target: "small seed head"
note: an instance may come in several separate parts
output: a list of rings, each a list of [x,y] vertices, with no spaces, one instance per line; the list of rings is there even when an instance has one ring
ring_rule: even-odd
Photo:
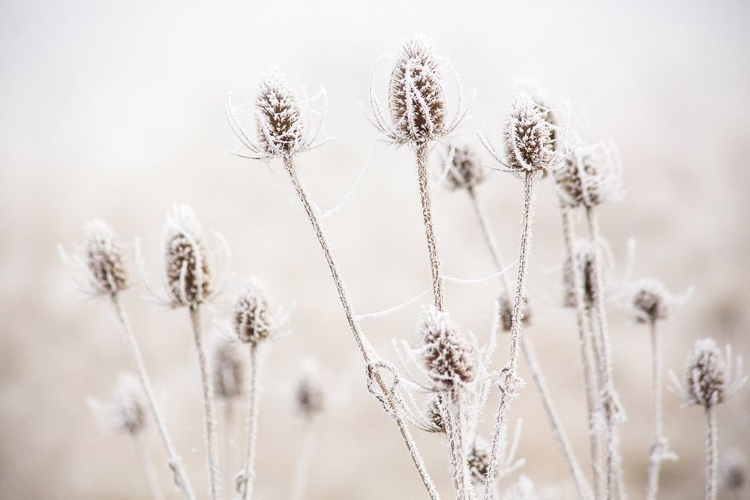
[[[434,394],[428,398],[424,413],[426,419],[428,423],[427,431],[439,433],[446,433],[445,424],[440,409],[440,395]]]
[[[228,402],[242,396],[244,392],[244,388],[246,367],[244,362],[238,351],[236,344],[224,339],[218,339],[213,346],[213,375],[212,379],[215,393],[218,398]]]
[[[139,386],[135,377],[131,374],[120,374],[113,397],[114,419],[114,426],[116,430],[134,435],[138,434],[145,428],[146,422],[146,410],[141,395]]]
[[[509,165],[514,170],[525,173],[529,172],[546,171],[551,168],[555,153],[554,128],[547,118],[547,111],[527,94],[519,92],[514,97],[511,103],[511,109],[505,127],[506,152]]]
[[[467,142],[461,142],[453,145],[454,155],[446,179],[446,185],[450,190],[467,189],[475,186],[485,180],[485,170],[482,165],[481,158],[474,147]],[[445,153],[446,160],[450,152],[451,146],[445,148]]]
[[[103,220],[97,219],[87,223],[84,229],[85,237],[85,253],[86,265],[90,273],[92,284],[95,290],[100,293],[114,295],[127,288],[129,280],[129,274],[123,260],[122,249],[119,243],[114,240],[114,233],[111,227]]]
[[[275,157],[292,155],[302,147],[304,142],[304,133],[301,117],[301,111],[297,99],[285,78],[275,66],[261,79],[255,104],[255,114],[260,148],[267,157]]]
[[[476,372],[476,361],[470,345],[453,322],[448,313],[437,310],[433,305],[423,311],[418,329],[418,334],[422,349],[424,365],[428,374],[437,387],[443,390],[449,389],[456,383],[469,383],[474,379]]]
[[[235,301],[234,314],[234,324],[235,332],[240,341],[247,343],[254,347],[259,345],[272,334],[273,324],[272,316],[269,310],[267,295],[265,289],[259,280],[251,278]]]
[[[507,332],[511,331],[512,325],[513,303],[511,298],[503,291],[498,298],[499,310],[498,309],[500,323],[503,331]],[[524,295],[523,297],[524,307],[524,313],[521,325],[531,325],[532,321],[532,310],[529,304],[528,296]]]
[[[307,368],[302,371],[298,378],[295,394],[297,412],[307,419],[312,418],[323,410],[325,405],[325,396],[315,371],[311,368]]]
[[[732,492],[738,495],[748,483],[748,477],[750,474],[747,458],[741,450],[737,448],[732,448],[725,453],[722,461],[721,474],[721,481],[723,486],[727,491]]]
[[[483,482],[485,479],[489,469],[490,453],[490,446],[486,440],[478,436],[471,447],[467,456],[468,467],[473,479],[478,482]]]
[[[402,46],[390,78],[389,95],[389,107],[394,127],[402,142],[421,144],[440,138],[444,134],[446,111],[445,97],[437,61],[433,53],[433,44],[427,37],[417,36],[406,41]]]
[[[171,214],[167,217],[164,240],[164,272],[167,291],[174,306],[194,306],[205,302],[211,294],[211,274],[207,258],[207,251],[202,228],[191,208],[186,205],[175,205]]]
[[[641,323],[654,323],[661,320],[665,320],[669,318],[672,312],[674,299],[661,282],[651,279],[645,279],[640,281],[633,299],[633,304],[636,320]]]
[[[606,143],[599,143],[590,145],[579,141],[568,147],[567,153],[560,169],[555,172],[556,189],[563,204],[567,207],[574,208],[582,206],[593,207],[608,201],[615,201],[622,198],[622,184],[620,164],[616,149],[613,145]]]
[[[693,351],[686,362],[686,387],[688,398],[687,404],[703,406],[707,409],[724,402],[726,385],[725,363],[724,356],[712,338],[697,340]]]

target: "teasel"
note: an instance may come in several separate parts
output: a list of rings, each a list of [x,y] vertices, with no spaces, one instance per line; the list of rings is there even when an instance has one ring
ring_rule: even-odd
[[[721,484],[725,491],[732,493],[737,499],[741,498],[742,493],[749,483],[748,476],[750,473],[750,468],[746,455],[738,448],[731,448],[724,453],[721,463]]]
[[[291,496],[292,500],[301,500],[304,496],[304,492],[307,480],[309,466],[312,456],[314,444],[314,420],[324,410],[325,395],[319,377],[317,367],[310,362],[306,362],[302,367],[298,375],[294,392],[295,411],[303,418],[303,434],[298,451]]]
[[[122,332],[132,365],[135,372],[168,459],[167,464],[173,474],[173,480],[187,500],[195,500],[195,496],[188,476],[181,459],[175,449],[159,406],[136,338],[133,333],[131,323],[122,303],[121,294],[127,289],[131,279],[131,273],[125,262],[122,244],[115,239],[114,231],[106,222],[97,219],[87,223],[84,230],[85,236],[83,255],[68,256],[61,245],[58,248],[63,261],[69,269],[74,279],[83,292],[90,296],[103,296],[108,298]]]
[[[614,144],[609,142],[603,142],[588,144],[578,139],[568,146],[562,166],[555,173],[555,185],[562,204],[572,208],[582,207],[591,208],[610,201],[619,201],[623,198],[622,177],[622,167],[617,150]]]
[[[372,377],[384,398],[387,413],[394,418],[416,468],[431,499],[436,500],[439,495],[401,411],[398,397],[384,381],[376,368],[383,363],[365,336],[354,317],[353,307],[327,237],[320,224],[318,215],[297,173],[294,160],[298,154],[322,145],[328,138],[316,141],[320,132],[325,133],[322,126],[325,109],[318,113],[321,118],[313,128],[308,127],[306,119],[278,128],[266,126],[282,115],[290,120],[301,117],[300,107],[284,77],[275,69],[262,78],[254,111],[259,134],[268,134],[264,142],[268,144],[288,144],[281,131],[300,131],[303,146],[268,151],[263,144],[255,143],[245,131],[237,116],[241,108],[232,104],[231,95],[227,94],[226,105],[227,117],[233,131],[243,145],[249,150],[250,154],[235,153],[238,157],[266,161],[276,158],[281,160],[324,254],[348,323],[367,368],[368,377]],[[265,96],[277,96],[274,101],[275,107],[264,105]],[[322,90],[319,95],[326,96]],[[306,99],[308,106],[311,99]]]
[[[742,373],[742,357],[737,357],[736,367],[733,371],[731,349],[728,344],[724,355],[712,338],[705,338],[696,341],[693,351],[686,357],[684,383],[673,372],[669,373],[672,384],[670,390],[680,398],[686,406],[701,406],[705,412],[706,458],[706,481],[705,496],[706,500],[716,500],[718,484],[718,430],[716,420],[716,407],[728,400],[738,392],[748,380]]]

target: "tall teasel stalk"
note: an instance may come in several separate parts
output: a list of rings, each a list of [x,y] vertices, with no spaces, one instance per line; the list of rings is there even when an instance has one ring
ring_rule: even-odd
[[[524,204],[518,263],[518,271],[511,320],[511,336],[508,362],[501,372],[498,384],[500,391],[500,399],[496,415],[491,447],[490,460],[485,484],[484,499],[489,500],[492,494],[492,487],[497,467],[501,437],[510,403],[517,395],[523,381],[518,373],[518,352],[521,340],[524,309],[525,286],[531,240],[531,221],[533,212],[534,190],[537,180],[546,171],[556,167],[555,136],[555,128],[547,117],[548,111],[525,93],[519,92],[513,97],[510,113],[505,125],[506,164],[492,145],[480,135],[483,143],[494,158],[512,172],[524,180]]]
[[[508,305],[513,292],[507,276],[504,272],[506,267],[491,229],[489,220],[478,198],[476,188],[485,178],[483,169],[479,156],[468,143],[459,143],[453,147],[453,155],[447,178],[449,188],[454,190],[461,189],[466,191],[470,199],[486,243],[497,270],[502,273],[500,277],[503,289],[500,302]],[[522,335],[521,340],[521,349],[532,373],[532,377],[538,390],[553,431],[553,435],[573,478],[580,497],[584,499],[591,498],[591,490],[580,468],[554,404],[531,342]],[[507,325],[509,330],[512,323],[512,309],[507,306],[499,308],[501,315],[504,311],[507,317],[502,320],[503,325]],[[523,323],[528,323],[526,316]]]
[[[187,500],[196,500],[189,478],[181,460],[174,447],[159,406],[128,316],[121,302],[121,295],[130,285],[130,271],[125,265],[121,246],[114,238],[114,233],[110,226],[103,221],[97,219],[88,223],[85,228],[85,254],[83,258],[76,256],[71,260],[60,247],[60,253],[65,263],[83,273],[83,277],[76,280],[84,293],[90,296],[100,296],[107,297],[112,305],[118,322],[122,330],[131,360],[168,459],[168,465],[172,472],[174,481]]]
[[[706,338],[696,341],[693,351],[686,357],[684,383],[673,372],[669,373],[672,383],[670,390],[680,398],[686,406],[702,406],[705,414],[706,473],[705,500],[716,500],[718,487],[718,428],[716,420],[716,407],[727,401],[747,382],[747,377],[742,374],[742,359],[738,357],[733,371],[731,348],[727,345],[725,354],[720,350],[713,339]]]
[[[329,243],[305,189],[297,174],[294,163],[295,156],[318,146],[326,141],[315,142],[321,129],[322,119],[316,130],[309,130],[303,123],[301,109],[296,97],[282,75],[274,67],[261,81],[255,103],[255,116],[258,134],[257,144],[251,140],[237,118],[236,111],[228,97],[226,107],[229,123],[238,138],[251,154],[237,154],[243,158],[267,161],[277,158],[281,160],[324,254],[349,326],[366,365],[368,380],[368,387],[382,404],[387,413],[395,420],[412,460],[429,495],[434,500],[440,497],[424,462],[401,410],[403,402],[396,390],[398,380],[392,368],[381,360],[367,340],[354,316],[354,311],[342,277]],[[380,373],[381,368],[390,371],[394,376],[394,381],[387,385]]]
[[[325,409],[325,395],[317,376],[317,370],[311,365],[307,363],[302,369],[298,376],[294,397],[296,411],[303,420],[304,429],[297,456],[291,496],[292,500],[303,500],[314,443],[314,424],[317,416]]]

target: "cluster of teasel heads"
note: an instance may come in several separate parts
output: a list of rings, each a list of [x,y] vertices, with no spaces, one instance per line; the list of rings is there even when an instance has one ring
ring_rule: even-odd
[[[415,343],[393,341],[401,369],[382,358],[368,340],[353,306],[320,219],[320,212],[310,199],[294,165],[298,155],[327,142],[320,111],[312,111],[312,103],[326,95],[297,96],[276,67],[261,79],[252,109],[256,132],[248,133],[239,118],[246,105],[236,107],[228,94],[225,107],[230,126],[246,150],[234,152],[237,156],[267,162],[280,158],[325,257],[345,315],[365,365],[366,387],[396,424],[429,498],[441,498],[412,433],[414,427],[442,438],[447,447],[454,494],[458,500],[538,498],[532,481],[522,474],[515,482],[507,478],[525,462],[514,457],[522,429],[519,420],[509,441],[508,415],[525,382],[520,376],[518,358],[523,356],[542,403],[560,454],[568,467],[575,496],[584,499],[626,499],[618,426],[626,419],[614,383],[606,306],[628,294],[635,322],[649,326],[651,342],[653,435],[649,455],[647,499],[657,498],[661,462],[677,458],[668,445],[661,422],[662,388],[660,326],[669,319],[680,300],[654,279],[625,284],[612,279],[609,253],[598,225],[599,206],[622,198],[621,168],[616,149],[609,143],[588,143],[566,124],[538,84],[523,80],[511,101],[503,130],[504,148],[497,149],[484,132],[478,138],[499,167],[485,165],[471,143],[454,134],[465,119],[470,99],[464,98],[459,79],[448,62],[436,56],[430,39],[420,35],[406,41],[394,56],[385,112],[370,81],[371,121],[387,144],[408,147],[414,154],[432,282],[433,303],[424,305],[419,318]],[[223,400],[228,416],[239,399],[248,399],[246,460],[235,480],[236,490],[243,500],[252,497],[259,398],[258,385],[263,349],[284,324],[285,314],[271,312],[265,290],[257,280],[248,280],[235,301],[232,316],[234,341],[215,341],[210,371],[203,343],[200,310],[224,289],[211,264],[205,237],[191,209],[180,205],[169,217],[164,235],[163,292],[150,291],[154,299],[170,307],[190,310],[203,385],[206,446],[212,500],[222,498],[214,402]],[[575,456],[526,330],[531,324],[526,287],[536,186],[545,178],[553,182],[559,199],[564,253],[562,306],[574,311],[587,416],[588,456],[584,463]],[[486,279],[499,279],[490,339],[482,346],[472,333],[464,334],[448,312],[444,285],[454,279],[444,276],[432,212],[432,190],[439,185],[468,194],[496,271]],[[87,225],[84,258],[72,259],[85,272],[80,282],[90,294],[110,297],[122,327],[146,402],[162,440],[177,485],[188,500],[195,497],[185,470],[172,445],[119,296],[132,283],[122,250],[106,223],[99,221]],[[731,351],[722,352],[710,338],[698,341],[681,378],[672,372],[672,390],[688,405],[702,406],[706,415],[706,498],[715,499],[719,481],[716,407],[729,399],[745,382],[739,361],[732,371]],[[516,279],[511,280],[477,189],[487,178],[488,168],[511,173],[523,181],[524,197]],[[313,370],[304,372],[295,393],[298,411],[308,423],[323,409],[323,396]],[[132,435],[142,432],[146,410],[139,398],[116,397],[122,428]],[[292,498],[302,498],[311,444],[309,432],[301,444]],[[746,480],[743,460],[728,459],[721,474],[728,489],[739,492]],[[477,427],[494,385],[499,397],[491,436],[481,436]],[[493,363],[499,331],[510,332],[508,358],[495,369]],[[455,75],[457,102],[452,113],[444,80],[446,72]],[[437,150],[441,169],[436,183],[430,181],[429,154]],[[586,235],[575,234],[583,214]],[[218,248],[226,253],[224,240],[217,236]]]

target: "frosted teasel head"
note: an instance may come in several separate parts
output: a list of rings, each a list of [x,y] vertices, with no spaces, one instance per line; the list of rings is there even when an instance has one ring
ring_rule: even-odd
[[[442,414],[442,409],[441,394],[431,394],[427,400],[424,411],[424,424],[426,425],[421,426],[425,431],[435,433],[445,433],[446,431],[445,421]]]
[[[265,288],[258,278],[252,277],[245,282],[241,291],[237,296],[234,303],[233,320],[234,333],[240,341],[251,346],[256,347],[281,334],[283,327],[287,323],[291,308],[280,310],[274,313],[270,310],[268,296]]]
[[[228,402],[238,399],[245,393],[246,365],[240,353],[236,343],[219,336],[214,341],[212,348],[212,381],[216,397],[223,401]]]
[[[451,66],[445,61],[435,55],[432,40],[424,35],[418,35],[403,42],[401,49],[395,56],[395,64],[390,76],[388,99],[390,120],[387,119],[374,93],[373,80],[377,61],[370,78],[370,99],[373,115],[371,122],[383,135],[386,141],[398,146],[408,144],[416,146],[423,145],[443,138],[452,133],[465,119],[468,107],[463,105],[464,99],[460,80]],[[447,69],[453,73],[458,87],[457,112],[452,119],[448,119],[448,105],[442,77],[442,69]]]
[[[142,397],[141,390],[136,377],[130,373],[120,373],[111,400],[106,403],[93,398],[88,398],[87,402],[93,411],[99,425],[108,430],[119,433],[125,433],[135,436],[139,434],[146,428],[146,407]]]
[[[513,302],[513,298],[509,297],[507,293],[504,290],[499,296],[497,300],[498,310],[498,319],[501,329],[506,332],[510,332],[512,326]],[[523,295],[524,312],[521,323],[526,326],[531,325],[532,321],[532,310],[529,304],[528,296]]]
[[[122,247],[115,239],[113,230],[106,222],[100,219],[95,219],[87,223],[84,227],[84,240],[83,255],[76,255],[69,257],[61,246],[58,247],[61,257],[79,286],[86,295],[94,296],[106,295],[113,296],[129,287],[130,277],[129,271],[125,265]]]
[[[419,340],[418,350],[421,355],[425,371],[433,384],[437,387],[447,390],[451,389],[455,384],[468,384],[474,380],[477,369],[475,355],[471,346],[461,333],[458,327],[447,313],[430,306],[424,309],[420,318],[417,332]]]
[[[583,305],[589,308],[593,306],[595,301],[597,291],[606,292],[606,282],[599,287],[596,280],[596,274],[594,264],[594,255],[590,244],[588,240],[580,239],[574,240],[574,261],[577,265],[579,276],[581,281]],[[576,305],[576,291],[574,286],[573,273],[570,259],[565,259],[563,266],[563,306],[567,308],[574,308]],[[611,269],[611,263],[605,258],[605,269]]]
[[[669,319],[673,310],[679,299],[669,292],[661,282],[654,279],[646,278],[639,281],[635,286],[635,292],[632,299],[632,308],[634,312],[635,318],[639,323],[653,323]]]
[[[323,410],[325,405],[325,397],[317,369],[313,365],[308,363],[303,366],[298,375],[296,384],[294,396],[296,412],[307,419],[313,418]]]
[[[669,373],[672,384],[670,390],[683,400],[686,405],[695,405],[709,409],[728,400],[743,386],[747,379],[742,373],[742,358],[737,356],[736,367],[733,372],[731,348],[727,345],[725,354],[720,350],[712,338],[706,338],[696,341],[694,348],[687,358],[685,366],[684,385],[673,372]]]
[[[468,141],[455,141],[442,147],[439,153],[440,163],[445,170],[445,183],[448,189],[452,191],[463,189],[471,189],[486,179],[486,173],[479,154],[477,150]]]
[[[738,448],[731,448],[726,452],[722,458],[720,466],[720,479],[722,487],[727,491],[739,495],[749,482],[750,476],[750,466],[744,453]]]
[[[557,148],[557,132],[560,125],[555,109],[551,105],[550,91],[538,81],[532,78],[525,76],[521,76],[513,78],[513,87],[516,92],[524,93],[530,96],[534,102],[535,102],[547,112],[545,117],[552,127],[552,138]]]
[[[470,448],[466,458],[468,467],[472,478],[476,483],[481,483],[485,481],[489,469],[490,455],[490,448],[489,444],[484,438],[477,436]]]
[[[255,102],[237,106],[232,103],[232,94],[228,92],[225,102],[226,115],[231,128],[242,144],[249,152],[248,154],[232,151],[236,155],[243,158],[267,161],[276,158],[290,158],[297,154],[314,149],[329,140],[322,125],[327,106],[327,96],[323,89],[313,96],[308,97],[303,88],[300,101],[278,68],[274,66],[262,78],[258,86]],[[251,139],[239,119],[240,112],[252,104],[257,140]],[[321,110],[313,109],[313,105],[322,101]]]
[[[587,144],[579,140],[566,148],[564,160],[560,169],[555,172],[555,188],[564,207],[574,208],[582,206],[590,208],[609,201],[620,201],[623,195],[622,180],[622,166],[617,149],[612,142],[602,142]]]

